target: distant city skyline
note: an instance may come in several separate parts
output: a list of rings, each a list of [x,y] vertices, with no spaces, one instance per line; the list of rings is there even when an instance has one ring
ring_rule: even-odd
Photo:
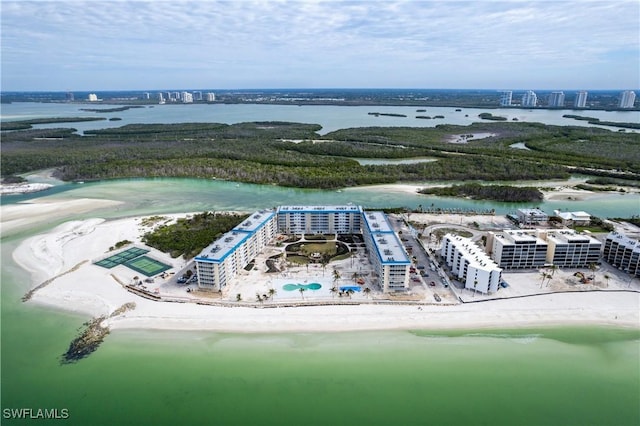
[[[1,16],[2,40],[2,91],[83,91],[148,90],[184,87],[206,89],[369,88],[482,89],[517,90],[638,90],[640,86],[640,3],[636,1],[416,1],[193,1],[97,1],[93,2],[59,1],[2,1]]]

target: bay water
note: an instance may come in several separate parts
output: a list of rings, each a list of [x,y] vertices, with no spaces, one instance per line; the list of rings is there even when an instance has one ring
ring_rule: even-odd
[[[115,330],[94,354],[72,365],[60,365],[60,357],[88,317],[19,301],[32,284],[29,276],[12,260],[12,252],[24,238],[68,220],[92,217],[120,218],[135,215],[208,210],[252,210],[284,204],[339,204],[350,202],[370,207],[431,205],[469,208],[466,200],[426,198],[413,194],[373,189],[347,189],[341,192],[297,189],[193,179],[130,179],[91,183],[60,185],[52,192],[2,199],[3,204],[32,199],[105,198],[124,202],[117,207],[82,215],[71,214],[33,229],[1,238],[1,424],[148,425],[547,425],[640,425],[640,330],[596,327],[525,329],[476,330],[438,331],[423,330],[326,333],[222,333],[190,331]],[[607,217],[611,211],[627,216],[638,199],[619,197],[580,208]],[[67,409],[68,419],[16,419],[11,410]],[[488,202],[501,213],[511,207]]]

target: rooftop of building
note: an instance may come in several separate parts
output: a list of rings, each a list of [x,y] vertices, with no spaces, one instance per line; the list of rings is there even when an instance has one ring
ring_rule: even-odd
[[[531,230],[527,231],[521,230],[504,230],[503,232],[495,235],[496,238],[503,239],[506,237],[509,240],[515,242],[527,242],[539,244],[547,244],[540,236],[538,230]]]
[[[449,240],[469,263],[469,265],[477,269],[488,270],[501,270],[495,262],[486,254],[484,250],[475,244],[471,239],[452,234],[448,234],[444,237]]]
[[[252,214],[249,218],[245,219],[242,223],[235,227],[234,230],[244,232],[254,232],[275,215],[275,211],[271,210],[261,210]]]
[[[292,206],[278,206],[278,213],[314,213],[323,212],[327,213],[334,212],[345,212],[362,213],[362,207],[353,205],[320,205],[316,206],[306,205],[308,206],[300,205],[296,205]]]
[[[393,233],[393,230],[389,222],[385,213],[380,211],[368,211],[363,214],[365,224],[371,233]]]
[[[571,243],[575,244],[578,243],[601,244],[601,242],[593,237],[585,234],[579,234],[575,231],[570,229],[564,229],[558,230],[549,231],[547,235],[547,240],[557,243]]]
[[[252,235],[251,233],[239,231],[235,231],[231,231],[226,233],[203,250],[196,258],[196,260],[215,262],[221,262],[239,246]]]
[[[546,215],[546,213],[542,210],[539,208],[521,208],[517,209],[518,213],[529,215],[532,214],[539,214]]]

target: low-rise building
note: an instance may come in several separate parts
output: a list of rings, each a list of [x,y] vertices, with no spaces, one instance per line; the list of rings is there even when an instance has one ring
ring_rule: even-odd
[[[569,212],[562,212],[558,210],[554,210],[554,216],[555,216],[561,219],[561,223],[565,226],[571,226],[569,225],[578,226],[586,226],[590,224],[591,219],[591,215],[588,213],[583,211]]]
[[[453,274],[464,284],[465,288],[474,290],[485,294],[496,292],[500,283],[502,269],[478,246],[469,238],[466,238],[456,235],[448,234],[444,237],[441,251],[441,255],[447,265]]]
[[[613,266],[630,274],[640,277],[640,240],[630,238],[622,234],[615,232],[611,232],[606,236],[603,252],[604,259]]]
[[[549,216],[545,212],[538,208],[523,208],[517,210],[517,218],[520,223],[526,225],[535,225],[548,222]]]

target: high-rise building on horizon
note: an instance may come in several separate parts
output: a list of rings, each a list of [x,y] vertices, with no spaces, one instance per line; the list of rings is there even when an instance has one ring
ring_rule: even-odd
[[[521,105],[524,107],[535,107],[537,104],[537,97],[536,93],[530,90],[528,90],[523,94],[522,99]]]
[[[215,93],[210,92],[206,94],[206,101],[209,102],[214,102],[215,100]]]
[[[560,107],[564,107],[565,96],[563,92],[561,91],[554,91],[549,95],[548,102],[548,106],[557,108]]]
[[[619,108],[633,108],[634,106],[636,95],[634,91],[626,90],[628,91],[623,91],[620,96]]]
[[[512,102],[512,91],[503,91],[501,95],[500,104],[500,106],[511,106]]]
[[[193,103],[194,99],[193,94],[185,91],[186,92],[182,92],[181,96],[180,100],[181,99],[183,103]]]
[[[587,99],[588,93],[587,91],[580,91],[576,93],[576,96],[574,102],[574,107],[579,108],[585,108]]]

